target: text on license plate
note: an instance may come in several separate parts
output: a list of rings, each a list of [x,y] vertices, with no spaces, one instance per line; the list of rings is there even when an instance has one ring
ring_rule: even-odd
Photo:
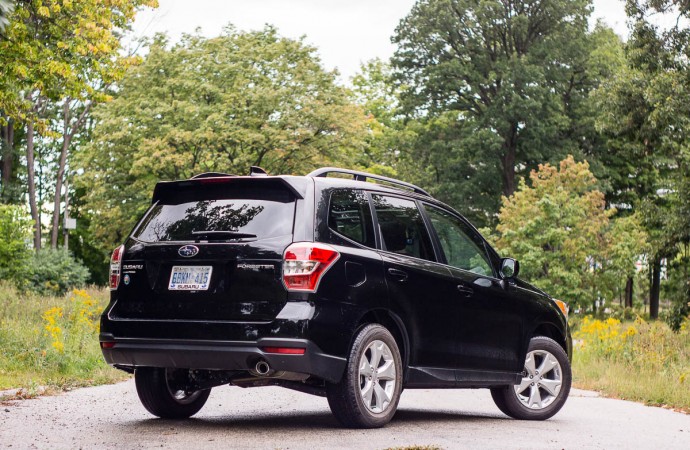
[[[169,284],[169,290],[208,290],[212,271],[212,266],[172,266],[171,276]]]

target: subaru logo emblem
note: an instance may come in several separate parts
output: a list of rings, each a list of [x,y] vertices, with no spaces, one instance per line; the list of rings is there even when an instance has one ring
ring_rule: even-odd
[[[180,247],[178,250],[178,254],[183,257],[192,257],[198,254],[199,252],[199,248],[193,245],[187,245]]]

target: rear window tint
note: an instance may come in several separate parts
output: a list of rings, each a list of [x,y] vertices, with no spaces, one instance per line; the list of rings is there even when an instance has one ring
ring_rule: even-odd
[[[414,201],[378,195],[372,195],[374,205],[383,242],[383,249],[395,253],[412,256],[431,261],[436,261],[429,235],[419,210]]]
[[[271,189],[251,191],[214,187],[210,189],[182,189],[178,198],[158,202],[151,208],[132,235],[136,239],[146,242],[193,241],[198,238],[192,232],[215,231],[230,231],[255,235],[260,239],[291,234],[293,226],[294,212],[294,197],[284,192]]]
[[[367,197],[362,191],[349,189],[341,189],[332,191],[329,208],[328,225],[331,229],[344,236],[356,242],[369,247],[375,247],[372,216]]]

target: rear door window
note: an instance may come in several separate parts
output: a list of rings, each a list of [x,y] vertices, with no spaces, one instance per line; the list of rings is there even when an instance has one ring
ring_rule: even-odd
[[[344,189],[333,190],[330,200],[328,219],[328,225],[330,229],[355,242],[370,247],[375,247],[375,243],[372,218],[370,208],[366,194],[362,190]]]
[[[377,195],[372,195],[375,210],[382,239],[382,249],[394,253],[411,256],[435,262],[435,256],[429,235],[417,205],[414,201],[389,196]]]
[[[132,237],[145,242],[193,241],[198,239],[201,232],[235,232],[239,236],[261,239],[291,234],[293,226],[295,202],[290,193],[271,189],[259,189],[251,191],[224,186],[205,186],[193,189],[183,189],[177,197],[164,199],[155,204],[133,232]],[[219,233],[218,238],[230,239],[233,237]]]

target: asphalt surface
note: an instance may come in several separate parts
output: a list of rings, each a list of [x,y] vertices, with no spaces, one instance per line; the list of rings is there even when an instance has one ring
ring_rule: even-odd
[[[447,449],[464,448],[569,448],[626,448],[690,449],[690,415],[625,401],[602,398],[591,392],[574,390],[561,412],[552,419],[542,422],[515,421],[505,416],[495,407],[487,390],[409,390],[404,392],[396,416],[386,428],[373,430],[350,430],[340,428],[331,414],[325,399],[275,387],[246,389],[225,386],[214,389],[206,405],[196,417],[186,421],[159,420],[149,415],[139,403],[132,380],[120,384],[81,389],[59,395],[15,402],[0,406],[0,448],[185,448],[333,449],[342,448],[380,449],[418,445],[434,446]]]

